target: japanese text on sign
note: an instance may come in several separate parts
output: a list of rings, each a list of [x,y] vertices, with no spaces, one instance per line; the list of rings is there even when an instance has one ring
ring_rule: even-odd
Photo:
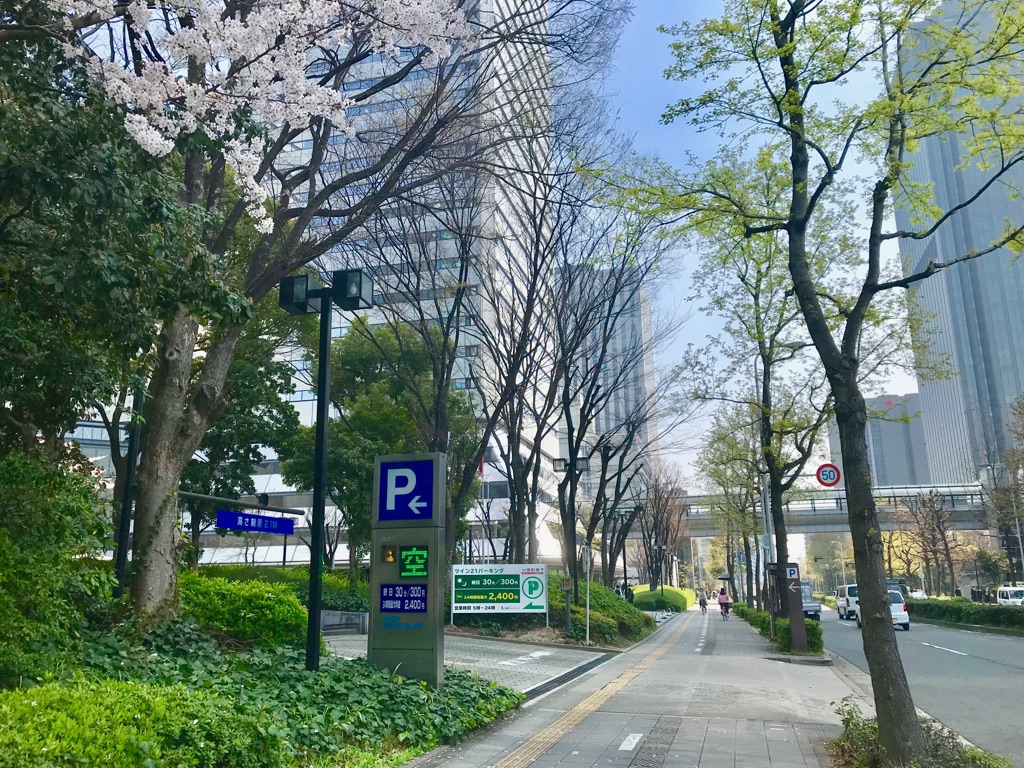
[[[402,584],[382,584],[380,594],[380,611],[390,613],[425,613],[427,609],[427,584],[410,585]]]
[[[217,514],[216,527],[233,530],[253,531],[284,535],[294,535],[294,521],[289,519],[242,513],[233,511],[219,510]]]
[[[403,546],[399,548],[399,578],[427,579],[428,551],[426,547]]]

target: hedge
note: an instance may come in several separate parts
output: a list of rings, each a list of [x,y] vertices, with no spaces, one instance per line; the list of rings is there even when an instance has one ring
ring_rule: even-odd
[[[56,766],[109,766],[113,768],[137,768],[144,765],[183,768],[282,768],[293,765],[290,746],[270,713],[243,707],[205,691],[188,691],[183,685],[165,686],[109,681],[62,687],[54,684],[0,693],[0,768],[52,768]]]
[[[307,612],[289,588],[285,585],[253,581],[229,581],[223,578],[208,578],[184,572],[179,579],[179,596],[181,615],[194,617],[200,627],[228,643],[244,647],[278,647],[301,642],[305,636],[307,621]]]
[[[639,609],[650,611],[666,610],[685,611],[696,602],[696,596],[692,589],[681,589],[665,585],[663,595],[661,587],[651,592],[648,585],[639,585],[634,588],[634,597],[633,606]]]
[[[733,612],[756,628],[763,637],[770,638],[770,617],[767,612],[750,609],[744,604],[740,604],[733,607]],[[805,624],[808,648],[810,652],[820,654],[824,653],[823,634],[820,622],[805,620]],[[776,638],[775,642],[779,650],[786,653],[792,652],[789,619],[782,618],[775,621]]]
[[[913,616],[963,624],[1024,629],[1024,607],[973,603],[965,598],[943,599],[907,600],[908,612]]]
[[[303,605],[308,605],[309,579],[308,566],[289,567],[291,568],[235,564],[201,566],[199,571],[201,575],[224,578],[233,581],[247,581],[251,580],[287,584],[294,591],[295,595]],[[328,610],[363,612],[369,612],[369,585],[365,582],[358,582],[355,590],[350,589],[348,575],[342,572],[325,571],[322,578],[322,608]]]

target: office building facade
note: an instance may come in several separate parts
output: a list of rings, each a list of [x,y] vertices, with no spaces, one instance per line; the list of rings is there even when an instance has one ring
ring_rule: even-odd
[[[869,460],[873,485],[877,487],[894,487],[927,485],[932,482],[930,474],[923,419],[921,413],[921,399],[918,393],[900,396],[886,395],[869,399],[867,405],[869,416],[866,433]],[[840,443],[837,427],[834,421],[829,424],[829,445],[832,461],[843,471]]]

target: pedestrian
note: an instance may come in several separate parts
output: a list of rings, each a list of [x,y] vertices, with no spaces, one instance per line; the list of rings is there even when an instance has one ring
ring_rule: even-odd
[[[626,589],[626,598],[631,605],[634,601],[634,593],[631,587],[627,586]]]
[[[617,597],[621,598],[623,596],[620,588],[617,584],[614,591]]]
[[[702,590],[699,595],[699,604],[702,614],[703,615],[707,613],[707,598],[705,593]]]

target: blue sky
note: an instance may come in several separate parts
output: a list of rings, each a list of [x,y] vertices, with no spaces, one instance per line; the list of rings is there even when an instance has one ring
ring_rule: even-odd
[[[696,2],[691,0],[634,0],[636,6],[632,19],[624,29],[604,88],[622,132],[633,137],[636,149],[645,154],[655,155],[677,168],[686,167],[686,152],[692,152],[703,159],[713,155],[719,139],[712,133],[698,134],[684,123],[661,125],[660,117],[666,106],[699,87],[666,80],[662,73],[673,61],[668,47],[672,37],[657,31],[659,25],[671,26],[682,21],[695,21],[717,15],[722,5],[715,0]],[[679,302],[689,291],[688,268],[693,261],[683,252],[668,277],[655,310],[664,314],[689,315],[673,345],[659,354],[659,366],[670,365],[679,359],[687,343],[704,344],[707,334],[716,332],[720,324],[715,320],[701,316],[696,307]],[[899,394],[916,391],[916,381],[910,376],[898,375],[889,384],[887,393]],[[678,457],[686,472],[696,454],[687,451]]]

